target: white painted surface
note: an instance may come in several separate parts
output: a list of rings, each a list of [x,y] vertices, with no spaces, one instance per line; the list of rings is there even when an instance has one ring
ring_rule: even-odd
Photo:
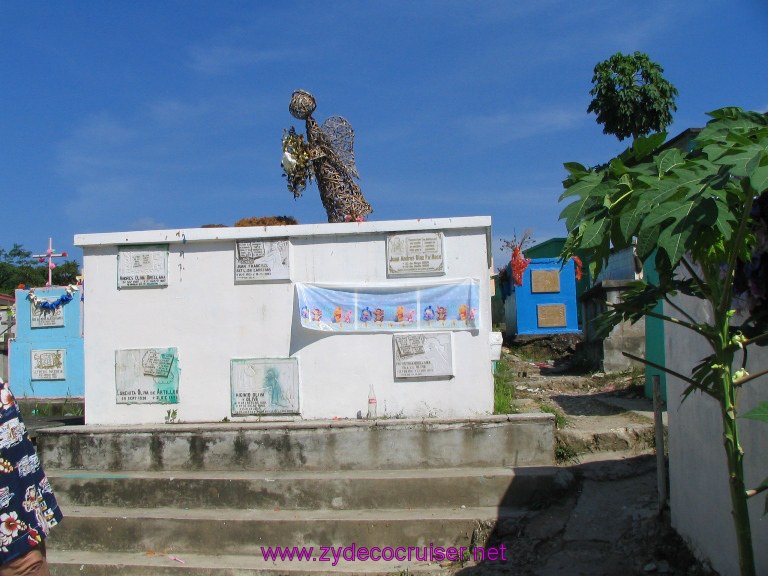
[[[696,392],[681,402],[686,385],[679,379],[668,375],[670,504],[673,526],[690,545],[697,555],[710,561],[713,568],[723,576],[739,575],[738,553],[732,516],[720,410],[715,400]],[[749,489],[758,486],[768,474],[768,426],[761,422],[739,419],[739,427],[745,454],[745,472]],[[710,352],[703,338],[693,335],[689,330],[666,323],[666,357],[669,368],[686,375]],[[768,517],[763,517],[765,493],[751,499],[749,505],[755,555],[758,574],[768,574]],[[743,413],[766,399],[766,375],[745,385],[740,395],[738,409]],[[755,373],[768,367],[768,349],[752,346],[749,351],[748,372]],[[706,317],[706,311],[699,310],[699,317]],[[697,310],[690,306],[686,310]]]
[[[459,417],[491,413],[493,405],[490,340],[490,217],[465,218],[241,228],[190,229],[77,235],[74,242],[84,250],[84,271],[88,289],[85,312],[85,373],[86,423],[94,424],[162,423],[169,408],[176,409],[180,422],[202,422],[256,419],[231,417],[230,359],[297,357],[300,377],[300,410],[302,418],[355,418],[358,411],[366,414],[370,384],[374,384],[379,416],[426,416]],[[358,285],[424,285],[425,277],[388,279],[386,272],[386,237],[390,232],[443,231],[446,278],[478,278],[480,282],[480,319],[478,329],[453,333],[454,378],[413,382],[394,379],[392,334],[330,334],[303,329],[299,323],[294,282]],[[115,350],[154,347],[177,347],[181,374],[178,405],[118,405],[115,401]],[[290,280],[235,284],[234,279],[235,239],[284,238],[290,238]],[[120,246],[169,243],[168,287],[117,289],[117,253]]]

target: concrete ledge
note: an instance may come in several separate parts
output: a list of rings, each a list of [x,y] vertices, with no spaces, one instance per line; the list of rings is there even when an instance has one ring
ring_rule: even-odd
[[[364,561],[350,562],[345,560],[317,561],[321,551],[317,550],[314,557],[316,561],[280,561],[264,560],[261,554],[251,555],[205,555],[198,553],[186,553],[177,555],[172,553],[124,552],[95,552],[79,550],[74,551],[49,549],[48,560],[55,576],[174,576],[180,574],[187,576],[325,576],[330,573],[348,576],[392,576],[400,574],[417,574],[421,576],[445,576],[446,570],[439,562],[397,561]]]
[[[65,510],[86,506],[108,506],[131,509],[164,507],[220,509],[305,510],[408,509],[453,506],[498,506],[523,508],[569,488],[574,477],[566,470],[552,466],[516,468],[464,468],[409,470],[367,470],[255,473],[251,471],[193,471],[153,472],[141,471],[101,472],[47,469],[46,474],[55,488],[58,502]]]
[[[127,426],[74,426],[37,430],[38,450],[46,467],[62,469],[117,470],[320,470],[441,468],[456,466],[546,466],[554,463],[554,417],[549,414],[516,414],[465,419],[437,419],[367,420],[186,424]]]
[[[497,522],[521,518],[526,512],[521,510],[492,507],[437,508],[410,510],[284,511],[230,509],[224,514],[217,510],[162,508],[136,510],[92,507],[70,509],[66,522],[56,527],[55,539],[50,537],[51,549],[121,552],[167,551],[179,555],[207,550],[222,554],[257,555],[262,546],[345,546],[351,543],[367,547],[430,546],[469,546],[472,542],[472,535],[481,525],[492,526]]]

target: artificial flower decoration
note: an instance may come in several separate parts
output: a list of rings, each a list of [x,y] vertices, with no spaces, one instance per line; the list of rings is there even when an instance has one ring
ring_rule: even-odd
[[[54,301],[43,300],[35,294],[34,288],[30,288],[29,293],[27,297],[36,308],[47,310],[54,310],[71,301],[73,297],[74,292],[78,291],[77,287],[73,285],[69,285],[65,288],[66,292]]]
[[[282,164],[284,175],[288,180],[288,187],[296,199],[301,196],[308,183],[312,181],[314,175],[310,158],[308,145],[304,140],[304,136],[296,133],[295,129],[293,127],[285,131],[282,144],[283,151]]]

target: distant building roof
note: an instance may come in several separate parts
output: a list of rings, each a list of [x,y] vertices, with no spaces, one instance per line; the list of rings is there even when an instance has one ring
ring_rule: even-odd
[[[15,296],[4,294],[0,294],[0,306],[7,306],[14,305],[15,303]]]
[[[686,153],[691,152],[695,143],[695,139],[702,130],[699,128],[690,128],[669,139],[662,145],[660,149],[666,149],[674,147],[677,148]]]
[[[561,237],[554,237],[523,250],[524,256],[531,258],[551,258],[558,257],[562,251],[562,250],[567,238]]]

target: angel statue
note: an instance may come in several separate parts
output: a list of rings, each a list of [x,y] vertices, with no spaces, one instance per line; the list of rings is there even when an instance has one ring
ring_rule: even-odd
[[[307,91],[297,90],[293,93],[288,109],[295,118],[305,120],[307,140],[292,127],[285,131],[282,144],[283,150],[282,166],[288,181],[288,188],[297,199],[306,187],[308,181],[316,179],[322,202],[331,223],[339,222],[362,221],[373,211],[355,181],[359,176],[355,166],[353,149],[354,131],[346,119],[336,116],[328,118],[321,127],[311,115],[317,106],[314,97]]]

